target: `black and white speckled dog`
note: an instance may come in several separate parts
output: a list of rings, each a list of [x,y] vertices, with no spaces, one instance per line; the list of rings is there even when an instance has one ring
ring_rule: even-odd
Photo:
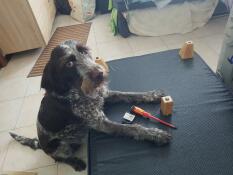
[[[56,47],[52,52],[50,60],[46,66],[42,78],[41,87],[46,90],[46,94],[42,100],[37,122],[38,139],[31,139],[11,133],[11,136],[22,144],[29,146],[34,149],[43,149],[45,153],[49,155],[57,161],[63,162],[69,164],[76,170],[80,171],[85,169],[86,165],[84,161],[73,155],[84,141],[88,134],[88,130],[91,128],[108,134],[112,134],[122,136],[127,136],[139,140],[146,140],[161,145],[168,143],[171,138],[171,134],[156,128],[146,128],[142,126],[134,124],[130,125],[126,124],[120,124],[109,120],[105,115],[103,111],[103,107],[104,103],[110,103],[125,102],[129,103],[152,102],[159,102],[162,95],[159,91],[141,92],[143,93],[125,92],[111,91],[107,89],[107,74],[101,66],[95,63],[94,59],[90,56],[88,48],[73,40],[69,40]]]

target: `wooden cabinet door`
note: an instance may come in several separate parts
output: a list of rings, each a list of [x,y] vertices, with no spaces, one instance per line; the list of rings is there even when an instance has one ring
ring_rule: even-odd
[[[42,38],[42,35],[35,20],[34,16],[27,0],[1,0],[0,11],[0,47],[2,50],[4,55],[5,54],[12,53],[31,49],[40,47],[44,45],[44,42]]]

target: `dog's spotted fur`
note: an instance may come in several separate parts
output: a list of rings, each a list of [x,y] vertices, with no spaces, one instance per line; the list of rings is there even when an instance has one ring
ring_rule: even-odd
[[[106,80],[107,75],[104,71],[102,67],[94,62],[89,53],[87,48],[75,41],[69,40],[56,47],[53,51],[50,60],[46,66],[42,79],[41,87],[46,89],[46,94],[42,100],[38,116],[37,125],[38,135],[39,141],[35,139],[30,139],[11,133],[12,137],[23,145],[27,145],[35,149],[41,149],[56,160],[69,164],[76,170],[81,170],[85,169],[86,165],[81,159],[74,156],[77,150],[87,137],[90,128],[104,133],[130,137],[137,140],[146,140],[161,145],[168,143],[171,138],[171,134],[156,128],[146,128],[140,125],[136,125],[120,124],[109,120],[102,110],[105,103],[112,103],[125,102],[129,103],[152,102],[159,102],[163,94],[159,91],[154,91],[138,93],[132,92],[121,92],[108,90]]]

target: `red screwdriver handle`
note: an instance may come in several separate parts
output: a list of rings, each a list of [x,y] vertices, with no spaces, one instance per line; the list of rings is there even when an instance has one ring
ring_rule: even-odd
[[[174,125],[166,122],[162,120],[157,117],[154,116],[140,108],[136,106],[133,106],[131,109],[132,112],[138,115],[140,115],[144,117],[152,119],[157,121],[160,122],[160,123],[175,129],[177,129]]]

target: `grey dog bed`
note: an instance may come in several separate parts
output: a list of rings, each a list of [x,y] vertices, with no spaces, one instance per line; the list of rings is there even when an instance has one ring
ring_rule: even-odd
[[[170,145],[159,147],[147,142],[138,142],[130,139],[110,136],[100,133],[94,131],[90,131],[89,140],[89,175],[96,175],[183,175],[233,175],[233,96],[199,56],[196,53],[193,60],[181,61],[178,55],[178,49],[168,51],[109,62],[110,68],[110,81],[109,88],[114,90],[129,91],[145,91],[155,89],[163,89],[167,94],[171,95],[175,103],[173,117],[162,118],[173,123],[179,128],[176,130],[170,129],[159,124],[142,118],[137,118],[136,123],[140,123],[148,127],[158,127],[166,130],[173,135],[173,139]],[[129,111],[131,105],[127,104],[118,104],[105,107],[105,111],[108,117],[112,120],[120,122],[125,112]],[[139,106],[154,114],[158,113],[159,105],[139,104]]]

